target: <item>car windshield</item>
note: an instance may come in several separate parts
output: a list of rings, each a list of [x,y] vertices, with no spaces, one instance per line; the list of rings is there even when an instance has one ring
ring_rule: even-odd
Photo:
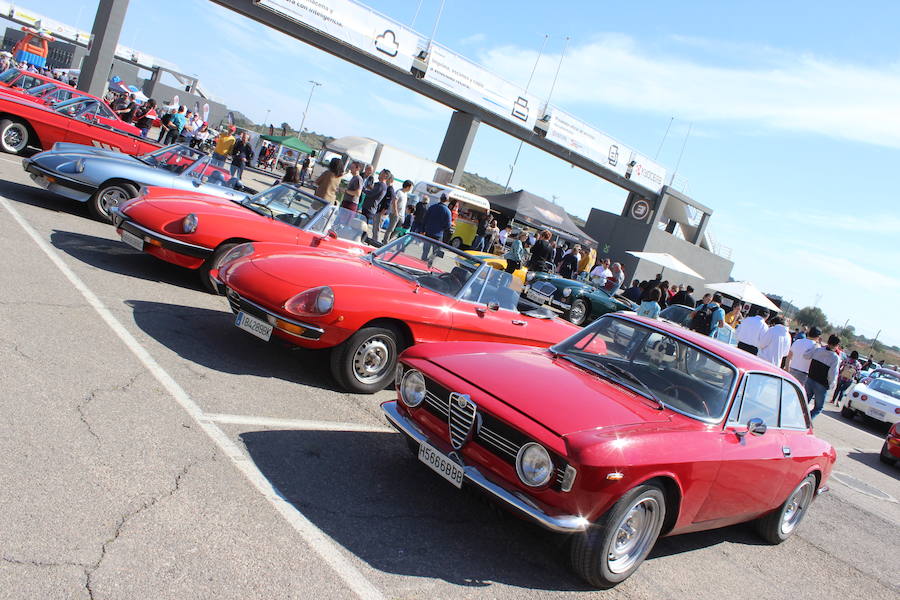
[[[721,359],[674,335],[649,327],[626,318],[603,316],[581,331],[553,347],[554,351],[580,365],[628,387],[688,416],[707,421],[718,421],[723,417],[737,371]]]
[[[78,97],[55,104],[53,107],[58,113],[71,117],[78,117],[91,114],[96,113],[105,118],[113,118],[112,113],[99,101],[93,98],[82,97]]]
[[[172,145],[140,156],[139,159],[149,165],[156,167],[178,174],[184,173],[202,158],[206,155],[195,149],[182,145]]]
[[[900,401],[900,382],[891,379],[883,378],[879,378],[870,383],[868,387],[873,391],[879,392],[892,398]]]
[[[9,83],[14,80],[19,73],[19,69],[15,68],[10,68],[0,73],[0,82]]]
[[[448,296],[455,297],[465,290],[467,295],[471,288],[470,281],[484,264],[481,260],[428,238],[414,234],[408,234],[388,244],[371,254],[371,259],[374,264],[428,289]],[[481,287],[488,281],[486,275]],[[495,270],[487,265],[486,269]]]
[[[686,325],[687,319],[692,311],[692,309],[686,306],[680,305],[673,305],[661,310],[658,316],[681,325]]]
[[[251,210],[294,226],[302,228],[306,225],[311,223],[314,217],[324,208],[331,204],[294,186],[283,184],[271,188],[247,199],[241,203]]]
[[[32,96],[39,97],[47,93],[52,91],[58,87],[58,84],[54,83],[48,83],[37,86],[31,88],[26,91],[27,94]]]

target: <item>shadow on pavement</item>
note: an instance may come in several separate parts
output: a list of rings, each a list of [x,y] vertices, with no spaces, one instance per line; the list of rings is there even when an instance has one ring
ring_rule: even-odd
[[[819,416],[826,416],[861,431],[875,435],[882,438],[886,435],[890,425],[873,419],[865,415],[858,415],[852,418],[843,417],[839,408],[832,410],[824,410]]]
[[[148,335],[186,360],[223,373],[252,375],[275,378],[328,390],[338,389],[331,378],[327,352],[304,350],[292,350],[277,342],[264,342],[234,327],[234,317],[228,309],[227,301],[221,297],[222,310],[216,310],[148,301],[129,300],[124,303],[131,307],[136,325]]]
[[[255,464],[288,501],[337,542],[379,571],[407,576],[437,578],[456,585],[479,587],[495,582],[530,589],[557,591],[591,590],[569,569],[567,537],[554,534],[506,514],[474,491],[458,491],[418,461],[401,438],[395,434],[282,430],[245,432],[240,437]],[[660,539],[648,560],[726,543],[766,545],[747,524],[722,529]]]
[[[45,209],[50,211],[67,213],[87,218],[91,218],[88,211],[87,204],[59,196],[41,188],[34,186],[6,180],[0,180],[0,194],[13,201]]]
[[[167,283],[192,290],[205,290],[196,272],[173,265],[131,248],[119,240],[68,231],[54,230],[50,239],[53,246],[86,264],[111,272],[150,281]],[[111,225],[109,230],[115,233]]]
[[[852,451],[847,453],[847,457],[863,464],[873,469],[882,473],[896,478],[900,478],[900,469],[895,465],[889,465],[882,462],[879,457],[880,452],[872,452]]]

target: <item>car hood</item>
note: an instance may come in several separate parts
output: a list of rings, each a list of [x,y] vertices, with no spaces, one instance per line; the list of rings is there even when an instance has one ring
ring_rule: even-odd
[[[230,213],[242,218],[256,218],[266,221],[272,221],[267,217],[259,214],[241,205],[237,202],[224,197],[215,196],[198,192],[184,192],[168,188],[150,187],[144,195],[133,202],[136,203],[145,203],[160,211],[176,215],[185,215],[189,213],[199,213],[213,211],[220,215]],[[233,192],[242,198],[247,197],[238,192]],[[126,215],[128,211],[126,206]]]
[[[555,357],[549,350],[502,344],[468,344],[468,352],[429,352],[427,359],[463,379],[467,380],[560,436],[581,431],[669,421],[669,411],[660,411],[652,401],[595,374],[586,371],[561,357]],[[446,349],[450,344],[442,344]]]
[[[50,151],[42,154],[63,154],[81,157],[94,157],[99,156],[115,158],[132,157],[123,153],[118,151],[108,150],[102,148],[80,144],[64,142],[57,142]]]
[[[33,156],[30,160],[45,168],[55,168],[62,163],[82,159],[101,159],[113,168],[118,164],[126,164],[132,167],[144,167],[148,169],[154,169],[135,158],[122,152],[108,150],[85,145],[57,142],[51,150],[39,153]]]

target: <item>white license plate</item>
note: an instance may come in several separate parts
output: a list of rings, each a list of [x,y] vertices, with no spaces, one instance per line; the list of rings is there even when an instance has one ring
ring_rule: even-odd
[[[526,297],[531,300],[542,304],[548,302],[552,297],[537,292],[530,289],[526,293]]]
[[[144,251],[144,240],[141,238],[130,233],[126,231],[122,231],[121,238],[124,243],[140,251]]]
[[[426,443],[421,443],[418,454],[419,459],[437,473],[458,488],[462,487],[464,476],[464,471],[462,467],[439,451]]]
[[[873,418],[879,420],[884,421],[886,416],[885,412],[877,409],[870,408],[868,411],[868,415]]]
[[[239,328],[250,333],[266,342],[270,339],[273,328],[273,326],[266,322],[256,318],[243,312],[239,312],[236,317],[235,325]]]

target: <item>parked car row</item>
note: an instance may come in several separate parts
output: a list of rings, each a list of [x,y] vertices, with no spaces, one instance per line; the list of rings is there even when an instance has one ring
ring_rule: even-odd
[[[627,312],[630,304],[590,287],[531,273],[524,295],[520,278],[506,272],[496,258],[467,252],[418,234],[407,234],[376,249],[366,243],[370,232],[360,216],[286,183],[249,196],[210,180],[224,176],[216,166],[178,145],[133,158],[66,144],[24,160],[24,167],[46,188],[79,200],[92,198],[116,181],[121,194],[100,195],[97,216],[109,215],[124,243],[174,265],[199,271],[206,286],[224,294],[233,315],[220,323],[247,333],[247,343],[275,343],[329,351],[332,376],[343,390],[370,394],[394,385],[397,398],[383,403],[381,410],[419,459],[455,487],[473,487],[521,518],[569,536],[568,554],[574,571],[595,587],[610,588],[632,575],[660,537],[752,521],[764,540],[778,544],[792,535],[818,494],[824,491],[836,457],[834,448],[813,434],[804,392],[789,374],[747,353],[664,320],[645,319]],[[533,299],[540,286],[570,317],[578,300],[584,300],[583,329]]]

